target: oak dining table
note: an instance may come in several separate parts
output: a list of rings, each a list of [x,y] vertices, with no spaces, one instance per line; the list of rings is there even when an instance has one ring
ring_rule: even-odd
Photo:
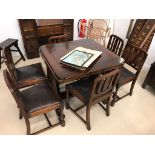
[[[47,69],[47,76],[49,80],[57,94],[61,96],[63,98],[64,93],[60,93],[60,89],[58,85],[63,84],[84,78],[94,75],[103,74],[114,69],[122,67],[124,64],[124,60],[120,57],[104,47],[102,45],[91,39],[79,39],[81,40],[77,40],[60,43],[53,44],[53,43],[40,46],[39,50],[42,58],[46,65]],[[73,50],[78,47],[82,47],[98,51],[101,51],[102,53],[99,58],[98,58],[85,70],[80,70],[60,63],[60,58],[67,54],[69,52]]]

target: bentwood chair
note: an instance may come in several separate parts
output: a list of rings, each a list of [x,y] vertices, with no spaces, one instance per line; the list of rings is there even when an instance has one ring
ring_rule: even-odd
[[[109,116],[110,114],[110,108],[111,100],[113,92],[114,87],[118,79],[119,75],[119,69],[117,69],[103,75],[99,75],[98,77],[94,79],[92,78],[78,81],[67,85],[66,88],[67,97],[66,102],[66,109],[70,109],[73,112],[85,123],[88,130],[92,129],[91,128],[90,123],[90,110],[92,106],[98,103],[106,112],[106,115]],[[83,105],[75,109],[69,102],[69,94],[71,94],[74,96],[75,96],[83,102]],[[85,107],[86,105],[86,120],[79,115],[78,112],[81,108]]]
[[[104,46],[105,46],[105,43],[108,36],[109,38],[109,36],[111,29],[108,24],[109,22],[109,20],[101,19],[92,19],[91,21],[91,18],[88,22],[88,26],[87,24],[83,24],[81,23],[83,27],[82,31],[81,29],[80,28],[79,33],[81,33],[87,38],[92,39],[98,42]],[[84,29],[85,31],[84,33],[83,31]]]
[[[111,50],[113,52],[119,56],[121,56],[123,51],[124,42],[123,39],[122,39],[119,37],[113,34],[112,34],[109,39],[107,47],[107,49]]]
[[[115,102],[127,96],[128,95],[132,96],[134,87],[137,79],[145,61],[147,57],[147,53],[141,49],[130,44],[128,44],[126,50],[123,51],[122,58],[124,58],[126,66],[127,64],[129,68],[123,67],[120,73],[120,76],[118,81],[116,85],[116,90],[114,94],[113,100],[111,105],[114,106]],[[120,97],[117,93],[118,93],[119,88],[126,84],[130,83],[132,81],[129,93],[126,94]]]
[[[15,100],[20,111],[20,113],[19,118],[22,119],[22,115],[24,117],[27,128],[27,134],[36,134],[61,124],[62,127],[65,126],[63,111],[64,104],[63,106],[63,104],[56,95],[47,81],[45,81],[41,83],[31,87],[20,92],[16,84],[16,83],[12,78],[7,70],[5,70],[3,71],[4,79],[5,81],[7,86],[11,92]],[[39,131],[32,133],[31,132],[30,123],[29,119],[35,116],[42,115],[40,114],[44,114],[45,117],[49,126]],[[59,122],[52,125],[46,113],[51,111],[55,110],[56,110],[59,120]]]
[[[15,64],[14,64],[11,52],[9,49],[10,48],[5,48],[3,52],[4,52],[4,60],[9,71],[9,72],[14,80],[16,81],[19,88],[22,88],[36,84],[37,84],[47,79],[45,75],[45,73],[41,64],[42,63],[38,63],[26,66],[20,67],[15,67]]]

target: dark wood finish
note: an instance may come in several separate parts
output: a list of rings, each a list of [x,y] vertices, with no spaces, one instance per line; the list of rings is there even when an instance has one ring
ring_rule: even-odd
[[[20,30],[21,30],[22,37],[24,44],[25,52],[28,59],[39,57],[39,53],[38,50],[39,46],[37,33],[36,24],[35,20],[33,19],[21,19],[17,20],[19,21]]]
[[[81,39],[83,40],[79,40],[62,43],[56,44],[50,44],[44,45],[40,47],[40,52],[42,57],[44,61],[47,66],[47,75],[50,80],[51,78],[51,81],[55,81],[56,85],[55,89],[59,92],[59,84],[69,82],[93,75],[104,73],[111,70],[118,68],[120,68],[124,63],[123,59],[118,56],[109,50],[105,48],[100,44],[90,39]],[[79,46],[94,50],[102,51],[101,55],[89,68],[84,71],[79,70],[60,64],[60,58],[72,50]]]
[[[57,43],[64,42],[68,40],[68,35],[64,34],[64,35],[53,36],[48,38],[48,42],[51,43]]]
[[[22,116],[24,117],[27,128],[27,134],[37,134],[41,132],[51,128],[60,124],[61,124],[62,127],[65,126],[63,111],[63,105],[54,93],[51,88],[48,82],[41,83],[30,88],[26,89],[22,91],[19,91],[18,86],[17,88],[16,84],[9,74],[7,70],[4,70],[3,73],[5,82],[12,94],[16,102],[20,112],[20,118],[21,120]],[[31,132],[30,124],[29,119],[35,116],[42,115],[40,114],[44,114],[49,126],[39,131],[32,133]],[[58,114],[59,120],[59,122],[55,124],[52,125],[47,116],[46,113],[52,111],[52,110],[56,110],[59,111],[59,116]]]
[[[56,43],[59,42],[69,41],[73,40],[73,30],[74,20],[72,19],[31,19],[19,19],[19,23],[21,31],[25,49],[26,54],[28,59],[39,57],[39,46],[49,43],[49,41],[52,42]],[[50,38],[52,39],[49,39]],[[53,40],[55,41],[52,41]]]
[[[111,51],[120,56],[122,55],[124,43],[123,39],[122,39],[119,37],[113,34],[110,36],[110,38],[108,42],[107,49],[111,50]]]
[[[142,88],[144,88],[144,90],[147,85],[153,88],[154,90],[155,88],[155,62],[153,63],[152,63],[149,71],[143,83]]]
[[[132,45],[129,46],[129,43],[128,46],[127,51],[124,50],[122,56],[124,59],[126,64],[130,66],[135,72],[131,71],[125,67],[121,70],[119,79],[117,84],[116,85],[116,90],[114,96],[113,103],[112,101],[112,106],[114,106],[114,103],[119,100],[128,95],[130,95],[130,97],[133,93],[134,86],[141,70],[145,61],[147,57],[147,53],[144,51]],[[128,83],[131,82],[130,92],[120,97],[117,94],[119,88],[124,85]]]
[[[93,105],[98,103],[106,112],[106,115],[109,116],[110,114],[110,107],[113,90],[115,86],[119,76],[119,69],[117,69],[113,71],[103,75],[98,76],[96,79],[92,78],[84,80],[80,80],[76,82],[69,84],[66,87],[67,96],[66,103],[66,108],[69,109],[77,115],[86,125],[88,130],[92,129],[91,128],[90,123],[90,110]],[[84,103],[83,105],[75,109],[73,109],[69,102],[69,93],[70,93],[75,96],[79,99]],[[83,107],[86,106],[86,120],[81,117],[77,112]]]
[[[2,54],[3,50],[1,49],[7,48],[12,52],[18,52],[19,53],[21,57],[14,63],[15,65],[21,60],[25,61],[25,59],[18,45],[18,40],[16,39],[9,38],[4,41],[0,43],[0,59],[1,59],[4,59],[4,57],[2,57]],[[3,60],[2,61],[0,60],[0,61],[1,61],[0,66],[1,69],[1,64],[5,61]],[[13,46],[17,49],[11,49],[12,46],[13,48]]]
[[[143,51],[148,52],[148,50],[152,41],[154,35],[155,29],[155,20],[153,19],[137,19],[134,26],[127,43],[125,47],[125,51],[128,46],[128,44],[131,44],[139,48],[143,49]]]
[[[43,69],[41,63],[34,64],[22,67],[20,67],[16,68],[14,63],[13,62],[12,54],[9,48],[5,48],[3,52],[4,52],[5,60],[6,65],[11,75],[17,83],[19,88],[23,88],[31,85],[37,84],[47,79],[46,77]]]

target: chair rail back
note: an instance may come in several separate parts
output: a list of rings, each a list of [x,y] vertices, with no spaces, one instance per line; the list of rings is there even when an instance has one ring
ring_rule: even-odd
[[[139,48],[132,45],[133,44],[128,44],[123,52],[122,57],[124,58],[125,62],[126,63],[130,66],[134,68],[136,71],[140,71],[143,66],[144,63],[146,59],[148,54],[146,52]]]
[[[12,54],[10,50],[10,48],[4,48],[3,50],[4,56],[4,60],[8,70],[9,70],[9,72],[14,79],[15,77],[15,65],[13,59]]]
[[[123,39],[122,39],[119,37],[113,34],[110,36],[110,38],[108,42],[107,49],[111,50],[111,51],[120,56],[122,55],[124,43]]]
[[[13,96],[18,106],[21,110],[23,113],[24,115],[25,113],[25,112],[22,101],[20,97],[20,93],[15,81],[13,79],[10,75],[8,71],[5,69],[4,71],[3,69],[3,73],[4,79],[6,84]]]
[[[107,94],[111,93],[112,94],[114,87],[115,86],[117,81],[119,77],[119,75],[120,69],[116,69],[106,74],[100,76],[95,79],[94,82],[91,94],[90,102],[92,101],[99,102],[97,101],[102,100],[102,96],[105,97],[106,92]]]

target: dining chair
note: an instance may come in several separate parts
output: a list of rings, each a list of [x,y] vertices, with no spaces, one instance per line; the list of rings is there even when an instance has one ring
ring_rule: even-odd
[[[98,103],[106,112],[106,115],[109,116],[110,114],[110,107],[113,91],[115,85],[118,79],[119,75],[119,69],[116,69],[112,71],[103,75],[100,75],[96,78],[89,78],[84,80],[80,80],[76,82],[66,85],[66,109],[69,109],[78,116],[78,118],[85,123],[88,130],[92,129],[91,128],[90,123],[90,110],[92,106]],[[84,103],[82,104],[84,105],[77,107],[79,108],[73,108],[69,102],[69,95],[71,95],[75,96]],[[82,118],[83,117],[78,114],[78,112],[79,110],[86,106],[86,119]]]
[[[141,70],[146,59],[148,54],[146,52],[139,48],[134,46],[135,45],[129,44],[128,44],[126,48],[127,49],[123,51],[122,58],[124,58],[125,61],[125,65],[129,65],[127,67],[123,67],[120,72],[120,76],[118,81],[116,85],[116,90],[114,94],[113,100],[111,105],[114,106],[115,102],[129,95],[132,96],[134,87],[137,79]],[[119,95],[118,97],[118,91],[122,86],[127,84],[130,83],[131,81],[131,85],[129,93],[126,94],[120,97]]]
[[[92,39],[98,42],[104,46],[105,46],[105,43],[108,36],[109,38],[109,36],[111,29],[108,24],[109,24],[109,20],[103,19],[90,19],[89,21],[88,19],[88,24],[84,23],[79,23],[82,25],[83,29],[79,29],[79,33],[83,34],[83,36],[87,38]],[[83,32],[84,31],[86,32]]]
[[[63,34],[55,36],[50,36],[48,39],[48,43],[59,43],[64,42],[68,40],[68,35],[66,34]]]
[[[4,60],[7,67],[9,71],[9,72],[16,82],[17,80],[17,84],[19,88],[22,88],[36,84],[37,84],[47,79],[45,75],[45,73],[41,64],[41,63],[32,64],[27,66],[19,67],[18,68],[16,67],[15,66],[12,55],[11,50],[10,52],[9,48],[5,48],[3,49],[4,53]]]
[[[113,34],[112,34],[109,39],[107,46],[107,50],[108,48],[110,50],[116,54],[121,57],[123,50],[124,43],[123,39]]]
[[[50,85],[49,86],[48,81],[45,81],[36,85],[21,91],[19,89],[16,84],[16,83],[10,75],[8,71],[4,69],[3,73],[6,84],[13,96],[16,102],[20,112],[19,118],[22,119],[22,117],[24,117],[27,129],[27,134],[37,134],[46,130],[54,127],[61,124],[62,127],[65,126],[64,116],[63,113],[63,109],[64,105],[63,104],[59,99],[52,89]],[[36,132],[31,133],[30,122],[30,118],[40,115],[42,115],[43,113],[45,117],[49,126],[43,129]],[[55,110],[56,110],[59,120],[59,122],[54,124],[51,123],[46,113],[51,111]]]

